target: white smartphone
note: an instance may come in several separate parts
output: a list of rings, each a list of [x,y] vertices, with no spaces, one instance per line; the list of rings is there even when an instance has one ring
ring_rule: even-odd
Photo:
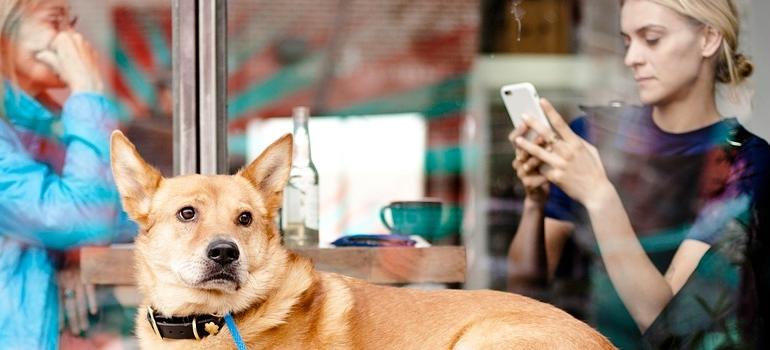
[[[500,92],[506,108],[515,128],[521,127],[524,123],[521,115],[525,113],[547,127],[551,128],[550,124],[539,104],[539,97],[534,87],[531,83],[525,82],[514,84],[506,85],[501,88]],[[534,138],[537,134],[534,130],[530,130],[526,136],[530,140]]]

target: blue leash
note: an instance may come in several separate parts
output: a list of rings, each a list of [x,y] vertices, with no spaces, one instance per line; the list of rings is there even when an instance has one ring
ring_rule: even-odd
[[[233,338],[234,342],[239,350],[247,350],[247,349],[236,326],[235,322],[230,313],[226,313],[224,317],[228,328]]]

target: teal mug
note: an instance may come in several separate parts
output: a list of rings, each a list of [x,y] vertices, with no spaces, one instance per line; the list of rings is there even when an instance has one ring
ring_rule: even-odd
[[[428,240],[430,240],[440,235],[442,223],[442,203],[438,201],[396,201],[389,204],[380,210],[380,219],[385,226],[391,233],[408,236],[409,235],[418,235]],[[386,213],[389,211],[392,221],[392,225],[387,219]]]

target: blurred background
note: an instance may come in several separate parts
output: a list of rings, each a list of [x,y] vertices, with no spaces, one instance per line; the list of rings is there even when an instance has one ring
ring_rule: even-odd
[[[622,62],[624,49],[620,35],[618,0],[310,0],[228,0],[227,5],[227,129],[228,168],[233,172],[253,159],[268,144],[291,129],[291,107],[309,105],[311,147],[320,176],[320,213],[322,245],[348,233],[386,233],[379,219],[379,209],[391,201],[437,198],[445,202],[451,229],[436,244],[465,244],[468,248],[468,276],[464,288],[506,289],[506,255],[519,219],[523,191],[512,170],[513,151],[506,137],[513,127],[498,94],[501,85],[529,80],[568,119],[578,115],[578,106],[607,104],[613,101],[636,103],[635,83]],[[170,0],[70,0],[78,20],[77,28],[100,50],[110,92],[118,102],[122,124],[145,158],[167,175],[172,175],[172,110],[172,20]],[[739,0],[743,23],[742,49],[754,62],[756,71],[736,101],[720,100],[721,114],[737,116],[751,131],[765,138],[770,138],[770,43],[766,38],[770,25],[761,15],[770,13],[770,2],[758,0]],[[94,347],[135,347],[131,340],[97,342],[99,330],[118,329],[129,339],[133,309],[114,319],[102,312],[90,338]]]

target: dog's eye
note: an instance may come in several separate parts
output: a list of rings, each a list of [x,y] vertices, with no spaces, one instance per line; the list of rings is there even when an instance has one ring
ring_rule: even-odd
[[[196,212],[194,208],[190,207],[185,207],[181,209],[180,209],[178,213],[177,212],[177,217],[179,220],[184,222],[193,220],[196,216]]]
[[[249,212],[244,212],[239,215],[238,219],[238,223],[243,226],[248,226],[251,224],[252,220],[252,214]]]

